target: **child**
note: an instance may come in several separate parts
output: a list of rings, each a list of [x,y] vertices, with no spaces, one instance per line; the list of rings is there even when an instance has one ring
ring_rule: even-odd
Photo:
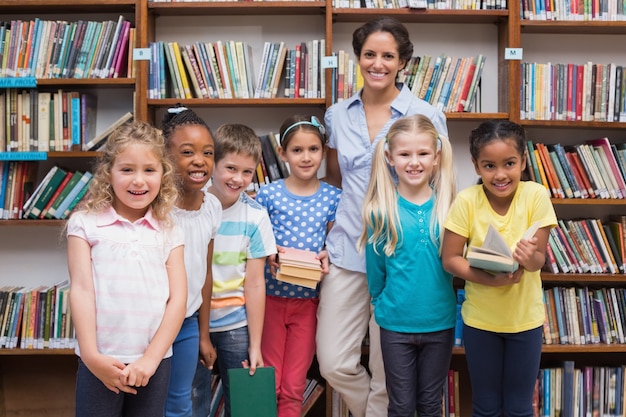
[[[317,174],[324,157],[326,141],[325,128],[315,116],[297,116],[287,118],[280,130],[280,158],[290,165],[290,174],[288,178],[261,187],[256,197],[257,202],[266,208],[269,214],[277,244],[281,246],[315,251],[323,262],[323,274],[328,272],[327,256],[324,249],[325,236],[332,226],[340,194],[339,189],[319,180]],[[267,293],[262,343],[262,351],[265,365],[275,367],[278,410],[278,417],[300,417],[302,413],[302,404],[307,372],[312,362],[315,350],[316,315],[318,300],[318,290],[275,280],[276,256],[271,255],[265,273],[266,289]],[[270,274],[270,264],[274,270]]]
[[[71,286],[70,303],[77,339],[76,353],[79,357],[76,390],[76,417],[103,416],[162,416],[169,382],[171,347],[184,318],[187,292],[182,233],[168,218],[177,196],[172,166],[167,158],[163,138],[158,130],[145,123],[135,122],[118,127],[108,138],[97,166],[83,210],[75,212],[67,222],[68,260]]]
[[[225,401],[225,416],[230,417],[229,383],[227,369],[249,366],[251,375],[264,364],[261,352],[261,342],[265,305],[264,265],[267,257],[276,253],[276,244],[267,212],[245,192],[252,180],[261,156],[260,140],[251,128],[237,123],[220,126],[215,133],[215,168],[209,192],[217,197],[223,209],[222,218],[214,243],[213,266],[213,291],[211,307],[210,336],[217,353],[217,367],[221,376]],[[193,396],[210,396],[211,373],[199,367],[194,378]],[[196,408],[193,415],[207,417],[209,410]]]
[[[168,110],[163,119],[163,135],[176,172],[181,194],[173,213],[174,222],[180,226],[184,233],[185,247],[184,253],[187,276],[187,309],[185,319],[173,346],[172,369],[165,411],[165,417],[190,417],[192,413],[192,403],[191,388],[199,358],[203,366],[211,369],[216,358],[216,354],[209,337],[209,317],[212,286],[211,260],[213,255],[213,240],[221,219],[221,205],[218,199],[203,189],[213,173],[214,143],[210,130],[203,120],[194,112],[184,107],[176,107]]]
[[[470,134],[470,152],[473,164],[482,182],[460,192],[452,206],[446,221],[442,257],[445,269],[465,281],[466,300],[462,307],[464,343],[472,387],[473,416],[533,416],[532,396],[539,369],[542,344],[542,324],[545,318],[540,271],[545,261],[545,252],[550,228],[556,225],[556,216],[545,188],[534,182],[520,181],[526,166],[525,133],[521,126],[506,120],[492,120],[484,122]],[[464,248],[471,245],[480,246],[485,238],[489,225],[493,225],[513,249],[513,256],[520,266],[516,272],[493,274],[470,267],[464,256]],[[540,229],[528,240],[522,238],[527,228],[540,221]]]
[[[445,136],[440,135],[428,117],[421,115],[401,117],[391,125],[386,137],[376,147],[372,164],[372,173],[363,207],[364,229],[359,241],[359,249],[365,249],[366,273],[376,321],[380,328],[380,336],[389,402],[387,416],[392,417],[412,417],[417,413],[421,417],[441,417],[441,393],[448,369],[452,351],[456,318],[456,301],[451,275],[443,269],[440,256],[440,245],[444,220],[455,193],[455,182],[450,142]]]

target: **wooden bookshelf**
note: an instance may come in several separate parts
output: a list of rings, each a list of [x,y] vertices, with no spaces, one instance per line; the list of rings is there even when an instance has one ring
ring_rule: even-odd
[[[88,16],[123,14],[132,19],[137,30],[136,47],[146,48],[152,40],[167,40],[170,32],[161,33],[171,23],[198,16],[232,23],[224,38],[238,32],[238,22],[253,28],[263,37],[268,29],[302,17],[316,25],[319,38],[325,39],[327,56],[339,48],[340,38],[357,25],[382,14],[391,15],[408,24],[411,32],[418,25],[428,25],[430,33],[436,33],[439,27],[449,28],[462,25],[493,30],[493,36],[480,47],[494,50],[495,59],[488,61],[493,79],[484,79],[484,84],[497,83],[495,94],[481,99],[492,107],[481,113],[447,113],[456,154],[466,152],[466,138],[470,130],[486,119],[508,119],[520,123],[531,133],[545,133],[553,141],[575,144],[578,139],[569,139],[569,132],[588,132],[587,140],[607,134],[613,142],[626,142],[626,123],[532,120],[520,120],[520,61],[504,59],[505,48],[522,48],[527,37],[541,36],[542,43],[524,47],[524,56],[536,49],[554,50],[559,48],[562,35],[611,36],[626,41],[626,21],[554,21],[520,20],[520,2],[510,1],[508,10],[357,9],[333,8],[332,1],[192,2],[153,3],[146,0],[104,0],[97,2],[82,0],[0,0],[0,9],[11,18],[78,19]],[[119,79],[37,79],[37,87],[51,91],[60,88],[69,88],[107,94],[121,90],[133,95],[132,107],[136,119],[158,124],[164,109],[179,103],[195,109],[210,118],[212,127],[228,115],[249,124],[247,117],[259,112],[256,122],[268,115],[276,130],[287,113],[312,112],[320,116],[330,104],[330,69],[326,70],[326,98],[312,99],[275,98],[271,99],[148,99],[148,61],[137,61],[136,77]],[[73,399],[76,358],[71,350],[42,350],[0,349],[0,417],[73,416]],[[543,362],[547,364],[573,358],[580,364],[625,364],[626,345],[544,345]],[[590,211],[606,214],[626,213],[626,200],[552,199],[558,214],[572,218]],[[542,273],[546,285],[585,285],[621,287],[626,286],[626,274],[556,274]],[[54,228],[62,228],[64,222],[59,220],[0,220],[0,228],[9,232],[9,239],[28,233],[35,239],[38,234],[50,235]],[[463,348],[454,348],[451,367],[461,373],[461,415],[471,415],[471,392]],[[40,168],[40,177],[55,162],[84,167],[96,157],[98,152],[50,152]],[[329,398],[333,388],[326,386],[326,400],[309,412],[310,417],[331,417]],[[205,28],[187,27],[184,22],[174,32],[188,33],[181,39],[202,38]],[[573,52],[572,60],[585,61],[596,52],[590,47]],[[430,39],[412,37],[416,54],[421,56]],[[272,36],[284,36],[298,42],[302,40],[298,28]],[[277,16],[282,19],[278,25],[264,21]],[[104,110],[104,115],[118,111],[113,104]],[[56,273],[66,273],[61,260],[56,267]],[[9,278],[2,277],[0,285],[14,284]],[[459,31],[458,42],[462,44],[464,31]],[[26,270],[28,265],[11,267],[18,270]],[[22,252],[30,251],[30,245],[23,245]],[[615,60],[623,59],[617,54]]]

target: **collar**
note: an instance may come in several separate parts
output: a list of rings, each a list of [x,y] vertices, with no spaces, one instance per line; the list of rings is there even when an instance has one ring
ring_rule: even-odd
[[[396,87],[399,91],[398,96],[393,100],[391,104],[391,108],[396,112],[400,114],[407,114],[409,107],[411,103],[415,98],[414,96],[407,86],[403,83],[396,83]],[[362,87],[357,94],[354,94],[349,98],[345,100],[346,106],[350,107],[356,104],[363,106],[361,96],[363,89]]]
[[[110,206],[102,211],[96,214],[96,224],[98,227],[102,227],[111,225],[117,222],[124,223],[122,222],[130,223],[130,221],[123,217],[118,214],[112,206]],[[144,217],[143,217],[132,223],[135,224],[143,223],[148,225],[155,230],[160,230],[160,224],[158,220],[154,218],[153,213],[150,206]]]

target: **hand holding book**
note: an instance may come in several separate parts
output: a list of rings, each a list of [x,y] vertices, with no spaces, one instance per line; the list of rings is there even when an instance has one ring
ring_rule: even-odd
[[[299,249],[287,247],[278,247],[278,262],[273,264],[278,267],[276,274],[276,278],[282,281],[311,288],[315,288],[320,281],[323,273],[324,273],[322,260],[315,252]],[[325,269],[328,270],[328,264],[327,255],[323,250],[324,254],[320,253],[324,257],[326,265]]]
[[[511,251],[501,234],[491,225],[489,225],[488,232],[481,247],[473,246],[469,247],[466,257],[472,267],[481,269],[495,273],[510,273],[516,271],[519,267],[518,262],[514,259]],[[527,229],[522,238],[524,240],[528,240],[532,238],[539,228],[540,224],[536,222]]]

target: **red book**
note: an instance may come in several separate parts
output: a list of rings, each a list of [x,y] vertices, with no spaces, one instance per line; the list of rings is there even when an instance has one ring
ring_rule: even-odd
[[[571,105],[574,103],[573,98],[575,99],[575,93],[573,90],[575,76],[574,73],[574,64],[567,64],[567,83],[566,106],[566,116],[565,120],[575,120],[575,106]]]
[[[575,222],[580,226],[580,227],[586,238],[589,242],[589,245],[592,249],[597,260],[603,272],[608,272],[609,268],[607,262],[606,262],[599,246],[599,242],[595,236],[595,232],[590,229],[589,226],[585,220],[579,220]]]
[[[587,178],[585,173],[580,171],[579,167],[576,163],[575,158],[576,154],[569,152],[565,152],[566,159],[569,163],[570,168],[578,183],[581,187],[580,189],[582,198],[593,198],[593,191]]]
[[[465,78],[464,78],[458,103],[456,110],[458,112],[464,112],[467,106],[468,96],[473,77],[477,66],[476,63],[477,58],[473,58],[469,65],[469,69]]]
[[[596,149],[600,148],[606,157],[606,161],[617,184],[622,198],[626,198],[626,183],[620,169],[614,154],[610,143],[607,137],[596,139],[586,141]]]
[[[583,117],[583,103],[584,99],[583,95],[584,73],[584,65],[576,65],[576,90],[575,94],[576,98],[575,103],[576,103],[575,112],[575,120],[582,121]]]

